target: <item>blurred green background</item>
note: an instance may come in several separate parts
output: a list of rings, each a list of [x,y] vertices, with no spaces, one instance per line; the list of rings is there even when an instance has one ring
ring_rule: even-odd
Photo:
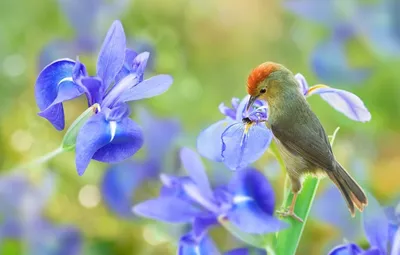
[[[121,19],[128,37],[145,38],[153,47],[154,73],[166,73],[174,76],[174,84],[168,92],[158,97],[132,104],[133,109],[137,105],[145,106],[158,116],[179,118],[186,133],[179,144],[194,147],[197,134],[203,129],[221,118],[218,107],[221,102],[229,103],[232,97],[245,97],[247,77],[252,68],[265,61],[280,62],[295,73],[300,72],[306,77],[310,85],[329,82],[320,78],[313,69],[311,56],[316,46],[330,36],[330,28],[298,16],[291,12],[279,0],[202,0],[134,0],[127,3],[122,14],[102,20],[96,26],[100,39],[104,36],[113,19]],[[3,174],[19,164],[28,162],[54,149],[59,145],[64,133],[56,131],[48,122],[38,116],[34,95],[34,84],[39,71],[39,55],[46,44],[55,39],[68,40],[74,38],[74,30],[56,0],[1,0],[0,5],[0,166]],[[341,127],[334,150],[339,161],[351,171],[355,160],[363,162],[363,166],[354,173],[384,204],[392,201],[400,191],[400,156],[399,152],[400,132],[400,58],[393,55],[383,57],[368,43],[369,37],[355,36],[346,41],[344,48],[350,67],[367,67],[370,71],[368,77],[359,82],[346,82],[337,77],[337,82],[331,85],[353,92],[361,97],[373,116],[369,123],[354,122],[334,110],[316,95],[308,101],[330,135],[337,127]],[[75,224],[82,230],[85,241],[85,254],[175,254],[176,241],[157,231],[159,224],[151,221],[129,221],[120,219],[104,206],[97,188],[107,164],[92,162],[82,178],[76,174],[73,152],[63,154],[52,160],[48,164],[25,169],[26,173],[35,180],[50,168],[58,177],[55,192],[46,208],[46,215],[55,222]],[[339,234],[335,229],[311,219],[306,228],[298,254],[321,254],[325,243]],[[65,103],[67,127],[86,108],[86,102],[82,99]],[[95,73],[96,54],[82,54],[81,59],[87,66],[91,74]],[[281,188],[284,175],[280,174],[275,180],[278,205],[282,195]],[[18,244],[7,243],[2,254],[18,254]],[[144,187],[145,198],[155,195],[158,187],[157,183]],[[255,164],[260,170],[273,158],[267,155]],[[83,192],[88,196],[90,201],[81,198]],[[217,231],[215,236],[226,235]]]

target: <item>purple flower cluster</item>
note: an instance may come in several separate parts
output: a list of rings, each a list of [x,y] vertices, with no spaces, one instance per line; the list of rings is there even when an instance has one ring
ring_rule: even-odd
[[[191,231],[181,238],[179,244],[178,254],[220,254],[207,233],[210,228],[224,222],[228,222],[243,232],[251,234],[263,234],[277,232],[287,225],[273,216],[275,204],[274,193],[271,185],[260,172],[254,169],[244,169],[235,173],[229,183],[215,188],[211,187],[203,164],[199,156],[192,150],[183,147],[180,154],[181,161],[189,176],[178,177],[162,174],[161,179],[163,184],[159,197],[138,204],[132,209],[136,214],[145,217],[165,222],[191,224]],[[246,248],[227,254],[247,254]]]
[[[84,65],[77,60],[63,59],[57,60],[44,68],[37,79],[35,89],[35,97],[40,110],[39,115],[46,119],[58,130],[63,130],[65,124],[63,102],[85,95],[89,106],[96,104],[100,106],[95,114],[83,125],[78,134],[76,142],[76,165],[79,175],[83,174],[91,159],[109,163],[117,163],[134,155],[142,146],[143,142],[142,131],[136,123],[129,118],[130,112],[127,102],[156,96],[165,92],[172,83],[172,78],[168,75],[158,75],[144,80],[144,73],[149,56],[148,52],[138,53],[126,47],[126,39],[122,25],[119,21],[115,21],[110,28],[104,41],[97,60],[97,71],[95,76],[89,76]]]

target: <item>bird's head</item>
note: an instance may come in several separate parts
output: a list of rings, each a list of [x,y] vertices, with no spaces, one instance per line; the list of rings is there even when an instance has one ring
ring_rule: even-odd
[[[282,65],[272,62],[265,62],[253,69],[248,78],[247,85],[247,91],[250,97],[249,101],[247,105],[247,109],[249,109],[257,99],[260,99],[268,102],[269,104],[283,92],[293,86],[285,81],[292,76],[292,73],[286,68]]]

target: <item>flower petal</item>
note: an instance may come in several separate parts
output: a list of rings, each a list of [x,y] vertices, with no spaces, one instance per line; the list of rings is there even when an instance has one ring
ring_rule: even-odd
[[[284,7],[295,14],[305,19],[315,22],[320,23],[331,26],[336,20],[335,6],[333,6],[333,2],[330,1],[325,3],[321,2],[315,2],[311,0],[291,0],[289,1],[284,1]]]
[[[369,242],[371,247],[375,246],[385,254],[387,254],[387,248],[389,236],[389,222],[382,207],[381,207],[379,203],[372,195],[368,194],[368,205],[365,209],[363,215],[363,221],[364,231]]]
[[[221,137],[223,145],[222,152],[223,161],[230,169],[234,170],[243,168],[247,166],[260,158],[269,146],[272,139],[272,132],[262,124],[251,124],[237,123],[228,127],[224,132]]]
[[[221,162],[223,159],[221,155],[222,151],[222,142],[221,137],[224,132],[227,128],[229,126],[234,123],[232,120],[224,119],[226,120],[221,120],[213,124],[201,132],[197,139],[197,151],[203,156],[209,159],[214,161]]]
[[[241,122],[246,112],[246,108],[250,97],[248,94],[247,96],[245,96],[239,104],[236,111],[236,121]]]
[[[154,76],[148,79],[143,81],[124,92],[121,96],[120,100],[124,102],[138,100],[142,99],[149,98],[162,94],[168,90],[171,85],[173,81],[172,77],[168,75],[163,74],[161,75]]]
[[[371,115],[360,98],[354,94],[347,91],[336,89],[321,85],[317,85],[310,88],[308,92],[308,97],[314,94],[318,94],[334,108],[338,111],[341,112],[349,118],[356,121],[365,122],[371,120]]]
[[[224,253],[224,255],[267,255],[266,251],[262,249],[254,248],[237,248],[239,249],[235,249],[228,252]]]
[[[218,224],[218,222],[217,218],[214,214],[208,213],[207,214],[200,216],[196,217],[192,225],[193,229],[193,234],[197,237],[202,237],[208,230],[210,228],[213,226]]]
[[[117,75],[116,78],[115,82],[117,83],[125,77],[131,72],[132,68],[132,64],[137,55],[138,54],[134,51],[128,48],[126,49],[125,50],[125,57],[124,64],[122,68]]]
[[[183,148],[180,152],[180,158],[184,168],[188,173],[190,178],[195,182],[198,187],[203,193],[205,195],[209,198],[213,198],[213,194],[207,175],[206,170],[198,154],[191,150],[187,148]]]
[[[235,204],[233,208],[226,214],[226,219],[242,231],[247,233],[256,234],[263,234],[277,232],[287,227],[288,227],[287,223],[279,220],[273,216],[262,211],[260,207],[253,201],[249,200],[249,201],[242,202]]]
[[[224,103],[221,103],[218,108],[219,108],[220,112],[227,117],[232,118],[230,119],[235,120],[236,118],[236,109],[233,109],[226,106],[225,105]]]
[[[72,74],[75,63],[73,60],[67,59],[60,59],[50,64],[43,69],[39,75],[36,81],[35,88],[35,96],[38,107],[42,111],[46,110],[53,102],[57,97],[59,88],[59,84],[65,82],[69,83],[72,79]],[[64,121],[64,113],[63,108],[61,104],[57,104],[47,111],[45,116],[53,125],[58,131],[64,129],[65,122]]]
[[[122,217],[127,218],[131,218],[134,216],[132,212],[132,202],[136,189],[149,177],[148,174],[149,167],[147,164],[139,163],[131,160],[110,166],[105,172],[103,178],[101,185],[101,191],[104,201],[108,208]]]
[[[140,78],[141,76],[141,82],[143,79],[143,75],[145,71],[149,57],[150,53],[148,52],[142,52],[136,56],[132,64],[131,70],[136,73]]]
[[[127,92],[131,88],[135,86],[139,83],[139,77],[135,74],[129,74],[118,82],[107,94],[104,99],[102,106],[104,107],[113,108],[115,104],[120,103],[118,102],[123,102],[121,99],[122,95]]]
[[[190,233],[188,234],[183,236],[180,241],[179,244],[178,251],[177,255],[207,255],[211,254],[214,255],[220,255],[220,253],[214,243],[208,235],[206,235],[202,238],[200,240],[196,240],[196,238]]]
[[[295,76],[295,78],[299,84],[301,90],[304,95],[306,95],[308,91],[309,87],[309,86],[305,78],[302,74],[298,73]]]
[[[394,236],[392,245],[391,254],[391,255],[395,255],[400,254],[400,228],[398,228],[398,229]]]
[[[181,223],[190,222],[193,218],[202,213],[201,210],[193,206],[188,202],[175,197],[164,196],[156,199],[148,200],[138,204],[133,207],[133,212],[140,216],[157,220],[166,222],[177,223]]]
[[[103,113],[98,113],[90,118],[82,127],[78,134],[77,138],[76,147],[76,167],[79,175],[83,174],[87,167],[94,154],[101,148],[106,145],[112,140],[111,127],[109,122],[107,122]]]
[[[362,249],[357,245],[352,243],[345,245],[341,245],[337,247],[330,251],[328,255],[359,255],[364,254]]]
[[[250,198],[259,206],[261,210],[270,215],[273,215],[275,210],[275,200],[274,191],[272,186],[262,173],[254,169],[249,168],[240,171],[236,171],[230,182],[228,187],[232,194],[234,194],[234,197],[246,197]]]
[[[112,140],[108,144],[101,148],[96,151],[92,158],[99,161],[109,163],[118,163],[132,156],[142,147],[143,143],[143,136],[141,128],[132,120],[129,118],[125,118],[120,121],[115,123],[115,135]],[[113,130],[113,121],[110,121],[111,131]]]
[[[99,55],[97,63],[97,75],[103,80],[104,92],[113,83],[116,76],[119,72],[123,66],[125,57],[126,41],[124,30],[120,21],[116,20],[118,21],[114,21],[110,28],[102,45]]]
[[[106,120],[109,121],[117,121],[117,122],[123,119],[128,117],[130,114],[130,110],[129,106],[125,103],[118,103],[109,111],[105,111]]]
[[[96,103],[101,104],[103,99],[104,93],[104,88],[102,82],[99,78],[95,77],[85,77],[81,79],[81,84],[85,87],[88,93],[88,97],[89,105],[92,105]]]

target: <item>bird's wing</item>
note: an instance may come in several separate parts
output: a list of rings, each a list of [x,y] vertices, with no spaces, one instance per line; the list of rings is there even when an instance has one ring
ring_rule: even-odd
[[[308,162],[322,169],[329,170],[333,169],[334,156],[328,139],[323,128],[318,119],[314,119],[311,123],[309,121],[301,123],[293,123],[289,126],[276,124],[271,125],[271,129],[274,135],[288,151],[295,155],[300,156]]]

